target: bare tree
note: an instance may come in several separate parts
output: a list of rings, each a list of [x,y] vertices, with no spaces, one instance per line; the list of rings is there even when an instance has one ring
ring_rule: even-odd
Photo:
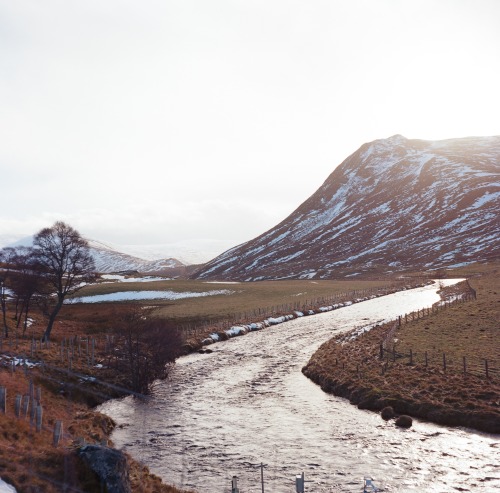
[[[181,355],[182,341],[180,333],[171,323],[151,316],[152,312],[137,306],[133,306],[118,315],[115,320],[116,338],[116,345],[109,358],[108,365],[114,369],[123,386],[140,393],[146,394],[150,392],[155,381],[165,379],[168,375],[176,358]]]
[[[2,267],[0,274],[0,302],[2,311],[4,331],[4,336],[8,339],[9,331],[6,317],[7,309],[7,302],[6,289],[11,290],[12,273],[16,270],[15,266],[18,256],[18,249],[13,247],[4,247],[0,252],[0,263]],[[16,315],[17,313],[17,307],[16,309]]]
[[[21,246],[11,249],[9,257],[9,263],[8,284],[16,299],[16,309],[15,318],[17,322],[16,329],[20,324],[24,317],[23,336],[27,330],[29,312],[33,297],[42,290],[44,280],[41,275],[41,271],[37,261],[33,248]]]
[[[34,236],[34,253],[42,275],[48,289],[45,293],[46,311],[49,318],[48,324],[42,339],[48,341],[55,320],[67,296],[76,292],[86,283],[94,281],[96,277],[94,260],[90,253],[88,243],[74,228],[59,220],[52,227],[43,229]]]
[[[7,338],[9,334],[8,331],[8,327],[6,319],[6,305],[5,290],[6,270],[2,268],[0,271],[0,305],[2,312],[4,335]],[[6,263],[7,259],[7,253],[4,248],[3,250],[0,250],[0,265]]]

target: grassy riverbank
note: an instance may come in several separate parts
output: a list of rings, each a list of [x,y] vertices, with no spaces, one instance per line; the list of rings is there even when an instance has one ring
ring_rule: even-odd
[[[108,385],[95,383],[91,379],[102,379],[102,374],[98,364],[104,360],[103,346],[97,345],[94,356],[96,365],[89,365],[86,354],[72,359],[72,369],[68,369],[68,358],[61,354],[61,341],[82,334],[83,327],[77,323],[58,321],[55,328],[56,334],[49,348],[38,348],[34,356],[30,358],[31,340],[23,338],[4,340],[0,361],[0,386],[7,390],[5,413],[0,413],[0,477],[8,483],[14,485],[18,493],[75,491],[96,492],[105,491],[98,476],[78,457],[77,450],[83,443],[113,446],[109,437],[116,424],[110,418],[95,411],[92,407],[95,403],[117,396],[118,392]],[[187,493],[182,490],[163,484],[160,478],[150,473],[149,469],[124,453],[133,493]],[[36,429],[36,416],[32,417],[31,402],[26,412],[21,407],[20,416],[16,415],[15,399],[17,395],[23,395],[23,402],[30,393],[30,384],[32,384],[34,397],[39,397],[43,411],[41,431]],[[45,366],[26,367],[21,364],[12,369],[11,357],[27,357],[31,362],[43,359]],[[62,422],[62,435],[58,444],[54,445],[54,432],[57,422]],[[36,335],[41,335],[44,326],[32,328]]]
[[[303,370],[304,374],[320,385],[324,391],[347,398],[358,407],[378,411],[390,405],[396,412],[451,426],[465,426],[492,433],[500,433],[500,332],[499,319],[500,306],[499,265],[493,265],[474,273],[469,282],[477,294],[477,299],[453,305],[430,314],[421,314],[416,320],[403,323],[391,334],[394,324],[376,328],[352,341],[344,335],[336,337],[321,346]],[[443,295],[453,300],[455,293],[444,290]],[[380,351],[384,340],[388,351]],[[462,289],[467,290],[467,286],[462,284]]]

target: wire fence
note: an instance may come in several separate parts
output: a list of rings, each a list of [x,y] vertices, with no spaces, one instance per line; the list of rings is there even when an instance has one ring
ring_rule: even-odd
[[[198,338],[210,332],[219,332],[224,331],[238,324],[258,323],[269,317],[275,317],[300,312],[306,314],[317,313],[323,307],[341,307],[345,303],[355,303],[394,293],[402,289],[409,289],[425,285],[426,281],[422,279],[415,279],[410,285],[403,281],[394,283],[386,286],[340,292],[335,293],[329,296],[322,296],[314,298],[305,298],[285,303],[258,308],[247,311],[238,312],[228,315],[221,320],[207,320],[202,322],[181,324],[181,329],[185,339]]]
[[[398,329],[405,324],[431,316],[449,308],[476,299],[476,293],[467,282],[468,290],[463,293],[454,295],[448,299],[435,304],[431,307],[415,311],[400,317],[390,325],[389,329],[380,343],[379,356],[380,360],[405,363],[409,365],[418,365],[426,368],[431,367],[438,368],[444,372],[453,373],[460,373],[464,375],[473,375],[490,379],[500,379],[500,358],[488,358],[470,355],[462,355],[458,356],[449,352],[432,350],[416,350],[411,347],[402,345],[401,343],[395,344]],[[500,343],[496,354],[500,355]]]

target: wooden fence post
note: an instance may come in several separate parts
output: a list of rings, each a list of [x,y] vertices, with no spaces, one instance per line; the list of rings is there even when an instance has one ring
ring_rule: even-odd
[[[62,437],[63,431],[63,424],[61,420],[56,420],[53,435],[53,444],[56,448],[57,447]]]
[[[33,400],[34,396],[34,384],[32,380],[30,380],[29,383],[29,392],[30,400]]]
[[[413,365],[413,355],[411,347],[410,350],[410,365]]]
[[[6,412],[6,401],[7,391],[6,387],[0,387],[0,410],[4,415]]]
[[[26,418],[28,414],[30,399],[29,400],[29,395],[25,395],[22,402],[22,413],[24,416]]]
[[[29,400],[31,404],[30,411],[30,423],[34,423],[36,416],[36,406],[35,402],[33,398],[30,398]]]
[[[19,418],[21,414],[22,395],[18,394],[17,396],[16,394],[15,405],[15,416]]]
[[[36,407],[36,430],[37,432],[41,432],[42,427],[42,423],[43,411],[41,404]]]
[[[426,350],[425,352],[425,367],[429,366],[428,365],[428,354]]]

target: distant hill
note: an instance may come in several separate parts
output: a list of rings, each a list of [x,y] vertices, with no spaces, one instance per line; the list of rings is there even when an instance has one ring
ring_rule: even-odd
[[[500,257],[500,137],[476,137],[438,141],[410,140],[398,135],[365,144],[337,167],[318,190],[281,223],[255,239],[227,251],[206,264],[194,274],[193,278],[236,280],[251,280],[297,278],[333,278],[358,275],[375,271],[401,271],[419,269],[437,269]]]
[[[147,260],[117,251],[103,243],[93,240],[89,240],[89,245],[91,249],[91,253],[95,261],[97,271],[101,273],[105,273],[125,271],[137,271],[143,273],[161,273],[173,275],[180,275],[185,272],[186,265],[177,260],[172,258],[152,260]]]
[[[87,239],[89,243],[91,253],[94,259],[96,266],[96,270],[101,273],[106,273],[126,271],[137,271],[143,273],[156,273],[171,276],[185,276],[193,270],[193,267],[187,265],[174,258],[146,259],[142,258],[118,251],[117,247],[111,246],[101,242]],[[33,236],[25,236],[21,238],[15,237],[15,241],[6,244],[3,246],[31,246],[33,242]]]

